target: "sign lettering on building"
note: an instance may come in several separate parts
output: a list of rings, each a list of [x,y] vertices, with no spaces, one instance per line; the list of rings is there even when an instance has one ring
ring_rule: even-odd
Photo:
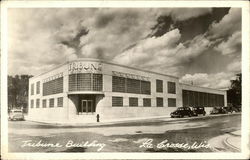
[[[115,76],[124,77],[125,78],[136,79],[140,80],[149,81],[149,77],[142,76],[138,75],[131,74],[129,73],[125,73],[114,71],[112,71],[112,74]]]
[[[83,62],[79,61],[81,62],[73,62],[69,63],[68,68],[69,74],[78,73],[101,73],[102,71],[102,64],[98,62]]]

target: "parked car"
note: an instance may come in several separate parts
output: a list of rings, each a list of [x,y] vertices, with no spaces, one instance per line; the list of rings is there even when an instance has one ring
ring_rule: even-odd
[[[9,114],[9,120],[24,120],[24,116],[22,110],[23,109],[12,109]]]
[[[196,116],[200,115],[200,114],[204,116],[206,115],[206,111],[205,111],[204,107],[192,107],[193,115]]]
[[[214,107],[210,112],[210,114],[226,114],[229,112],[223,107]]]
[[[191,107],[178,107],[177,110],[176,110],[172,112],[171,111],[170,117],[171,115],[171,118],[177,117],[181,118],[185,116],[189,116],[189,117],[193,116],[193,113],[191,109],[189,108]]]

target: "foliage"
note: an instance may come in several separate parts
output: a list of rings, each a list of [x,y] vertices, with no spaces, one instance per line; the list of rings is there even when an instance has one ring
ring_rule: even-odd
[[[242,95],[241,91],[242,85],[241,86],[242,82],[242,74],[240,73],[238,74],[236,74],[236,78],[235,80],[231,80],[231,86],[229,90],[227,91],[227,95],[228,103],[229,103],[236,107],[240,107],[241,105],[241,93]]]
[[[33,77],[30,75],[16,75],[14,76],[8,76],[8,110],[12,109],[13,108],[23,108],[25,112],[26,110],[27,112],[28,100],[28,96],[29,82],[29,78]]]

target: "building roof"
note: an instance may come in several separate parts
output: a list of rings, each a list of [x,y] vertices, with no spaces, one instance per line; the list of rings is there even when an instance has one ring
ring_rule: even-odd
[[[31,79],[35,78],[42,75],[54,70],[64,65],[68,64],[72,62],[83,61],[95,62],[99,62],[109,64],[118,66],[127,68],[140,71],[156,74],[170,77],[174,78],[179,79],[179,77],[174,76],[161,73],[153,71],[143,69],[129,66],[118,64],[114,62],[110,61],[107,61],[102,59],[86,58],[79,58],[74,60],[68,61],[66,61],[66,62],[59,65],[45,72],[38,75],[33,76]]]

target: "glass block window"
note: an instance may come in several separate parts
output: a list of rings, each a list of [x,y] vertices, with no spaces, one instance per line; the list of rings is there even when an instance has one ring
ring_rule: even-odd
[[[43,99],[42,104],[43,106],[41,107],[46,108],[47,107],[47,103],[46,99]]]
[[[40,94],[40,82],[39,80],[36,84],[36,94]]]
[[[102,91],[103,85],[103,78],[102,74],[93,74],[93,90],[96,91]]]
[[[129,97],[129,106],[132,107],[138,107],[138,98],[134,97]]]
[[[148,81],[141,81],[141,94],[146,94],[150,95],[151,93],[151,83]]]
[[[34,108],[34,100],[31,100],[30,104],[30,108]]]
[[[69,77],[69,91],[77,91],[77,74],[70,74]]]
[[[157,97],[156,100],[157,107],[163,107],[163,98],[161,97]]]
[[[58,99],[57,97],[57,106],[59,107],[63,107],[63,97],[59,97]]]
[[[82,73],[77,73],[79,74],[70,74],[69,77],[69,91],[102,91],[103,89],[103,75],[101,74]]]
[[[91,89],[91,74],[89,73],[85,73],[83,74],[77,74],[77,91],[90,91]]]
[[[40,106],[40,99],[36,99],[36,108],[39,108]]]
[[[124,77],[112,76],[112,91],[115,92],[125,92],[125,78]]]
[[[34,95],[34,84],[31,84],[31,95]]]
[[[146,107],[151,107],[151,99],[149,98],[143,98],[143,106]]]
[[[183,105],[184,107],[188,106],[194,107],[192,106],[207,107],[224,106],[224,95],[216,94],[201,92],[187,90],[183,90],[182,92],[183,100]]]
[[[114,97],[113,95],[112,100],[112,106],[115,107],[122,107],[123,105],[123,97]]]
[[[174,98],[168,98],[168,107],[176,107],[176,99]]]
[[[50,108],[54,107],[54,98],[50,98],[52,99],[49,99],[49,106]]]
[[[61,77],[56,79],[43,83],[43,96],[55,94],[62,93],[63,91],[63,77]]]
[[[158,80],[157,78],[156,83],[156,92],[161,92],[162,94],[163,90],[163,81],[162,80]]]
[[[168,82],[168,93],[172,94],[176,94],[176,86],[175,82]]]
[[[140,80],[132,79],[127,78],[127,93],[133,93],[140,94]]]

